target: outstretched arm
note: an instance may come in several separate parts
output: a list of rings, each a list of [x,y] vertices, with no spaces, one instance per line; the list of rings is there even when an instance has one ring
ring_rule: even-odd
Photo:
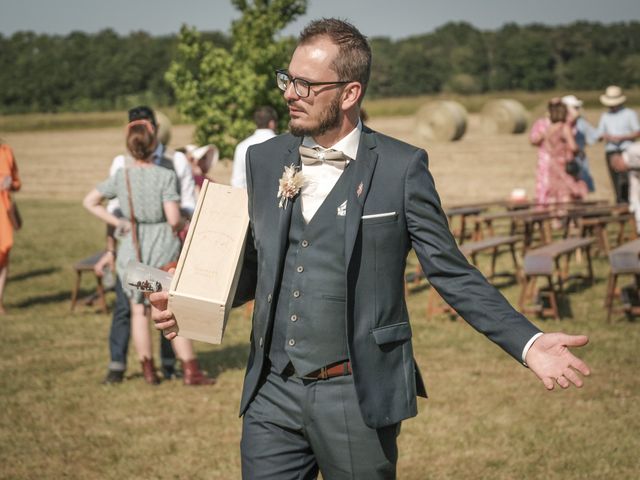
[[[586,363],[572,354],[568,347],[579,347],[588,344],[588,337],[583,335],[570,335],[562,333],[545,333],[538,337],[531,346],[526,356],[526,362],[529,367],[543,383],[548,390],[553,390],[556,383],[563,388],[567,388],[573,383],[576,387],[580,387],[584,384],[577,372],[586,376],[590,375],[590,370]]]

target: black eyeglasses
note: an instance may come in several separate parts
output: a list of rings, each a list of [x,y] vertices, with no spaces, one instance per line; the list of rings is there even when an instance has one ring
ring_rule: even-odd
[[[297,95],[302,98],[308,97],[310,93],[310,87],[314,86],[329,85],[335,85],[351,83],[351,81],[342,81],[320,82],[310,82],[301,78],[291,77],[286,70],[276,70],[276,79],[278,88],[284,92],[288,87],[290,83],[293,83],[294,89]]]

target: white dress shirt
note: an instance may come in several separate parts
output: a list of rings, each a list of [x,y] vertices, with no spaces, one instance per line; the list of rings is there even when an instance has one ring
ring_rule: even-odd
[[[246,188],[246,156],[247,150],[250,146],[261,143],[275,136],[275,132],[267,127],[262,129],[258,129],[250,136],[238,143],[234,152],[233,167],[231,181],[231,186],[238,188]]]
[[[304,183],[301,191],[302,211],[305,221],[309,223],[337,182],[344,170],[345,166],[337,167],[324,162],[311,165],[306,165],[302,164],[301,171],[304,178]],[[353,130],[334,145],[329,148],[340,151],[352,161],[356,158],[362,130],[362,123],[359,121],[357,126]],[[304,137],[302,145],[312,148],[318,148],[321,150],[329,150],[321,146],[311,137]]]

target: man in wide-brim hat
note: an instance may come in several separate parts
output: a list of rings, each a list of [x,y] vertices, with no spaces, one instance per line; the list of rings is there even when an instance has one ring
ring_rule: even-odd
[[[611,84],[600,98],[601,103],[608,108],[608,112],[602,114],[598,127],[598,137],[606,142],[605,149],[607,164],[613,185],[617,204],[629,202],[628,177],[626,173],[615,171],[611,165],[611,156],[625,150],[635,140],[640,137],[640,123],[636,112],[624,106],[626,97],[620,87]]]

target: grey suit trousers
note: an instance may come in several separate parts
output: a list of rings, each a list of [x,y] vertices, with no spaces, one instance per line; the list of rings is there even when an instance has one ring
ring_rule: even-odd
[[[243,480],[264,479],[284,480],[315,479],[320,471],[325,480],[358,479],[394,479],[396,474],[398,424],[378,429],[367,427],[362,418],[352,376],[345,376],[309,381],[285,374],[279,374],[272,370],[262,380],[257,394],[244,414],[241,447]]]

